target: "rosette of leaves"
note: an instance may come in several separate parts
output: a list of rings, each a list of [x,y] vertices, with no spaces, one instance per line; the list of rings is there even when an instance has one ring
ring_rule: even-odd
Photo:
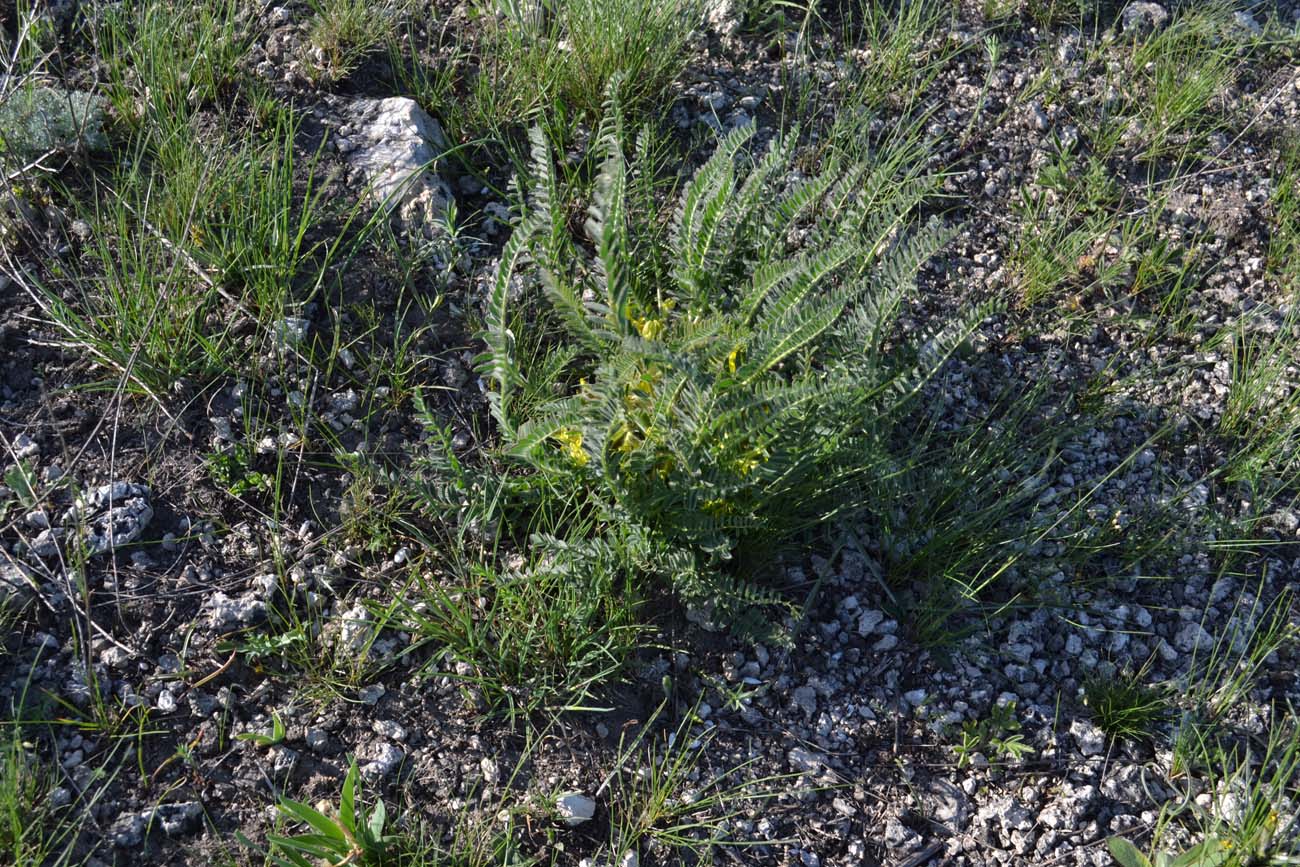
[[[611,526],[636,526],[650,536],[680,592],[696,601],[758,598],[735,562],[769,563],[773,547],[846,513],[884,507],[872,500],[873,482],[891,471],[888,442],[903,407],[986,313],[978,311],[911,346],[896,348],[895,319],[920,265],[946,242],[950,233],[936,221],[922,225],[914,217],[916,207],[933,189],[933,179],[918,168],[899,178],[895,165],[834,164],[811,178],[796,171],[796,136],[778,137],[760,152],[750,148],[752,126],[729,132],[680,193],[665,231],[646,188],[648,172],[634,153],[629,159],[616,105],[597,136],[602,158],[581,238],[568,231],[550,145],[534,129],[529,205],[503,254],[487,304],[481,370],[491,384],[490,407],[510,455],[558,481],[583,489],[605,506]],[[535,363],[538,343],[547,344],[546,363]]]

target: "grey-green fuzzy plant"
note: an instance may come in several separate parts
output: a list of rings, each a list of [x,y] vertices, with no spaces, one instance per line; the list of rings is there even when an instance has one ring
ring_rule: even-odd
[[[21,160],[31,160],[50,152],[67,152],[77,150],[103,150],[108,144],[104,131],[104,100],[90,93],[64,90],[46,86],[21,86],[6,95],[0,87],[0,159],[7,153]]]
[[[604,155],[585,225],[587,247],[568,234],[549,143],[534,132],[531,205],[505,249],[486,310],[482,370],[491,383],[490,405],[507,453],[536,471],[594,496],[609,527],[642,529],[656,554],[648,558],[688,602],[717,604],[724,619],[734,618],[760,600],[744,563],[826,521],[880,507],[871,498],[871,482],[890,470],[886,442],[900,409],[983,317],[981,311],[963,318],[906,352],[886,348],[899,306],[919,267],[949,236],[939,224],[916,226],[910,189],[884,195],[863,183],[869,164],[835,165],[815,177],[792,178],[795,137],[779,138],[757,155],[746,148],[752,128],[730,132],[679,195],[665,238],[639,190],[646,177],[625,156],[622,126],[615,107],[597,139]],[[548,388],[537,388],[519,349],[533,338],[513,331],[532,298],[511,289],[517,276],[535,280],[547,304],[529,322],[554,321],[565,359],[561,371],[547,366]]]

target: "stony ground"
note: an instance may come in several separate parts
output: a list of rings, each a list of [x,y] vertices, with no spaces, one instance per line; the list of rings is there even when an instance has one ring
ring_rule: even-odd
[[[238,301],[209,308],[248,367],[200,387],[181,374],[171,390],[141,389],[57,326],[44,286],[71,287],[99,233],[69,204],[111,155],[51,168],[31,182],[49,193],[10,207],[0,277],[0,431],[6,487],[0,501],[0,579],[10,624],[0,657],[0,701],[30,760],[49,770],[40,822],[72,828],[48,856],[92,864],[261,863],[280,797],[333,805],[354,756],[369,798],[382,798],[403,825],[451,842],[494,828],[514,841],[514,855],[479,851],[475,865],[531,856],[552,864],[1109,865],[1112,836],[1173,852],[1244,826],[1264,796],[1269,834],[1254,863],[1297,863],[1295,767],[1285,768],[1289,704],[1300,697],[1291,591],[1300,574],[1290,448],[1285,436],[1267,474],[1236,472],[1243,447],[1224,418],[1277,433],[1296,372],[1288,355],[1266,403],[1241,403],[1253,376],[1244,340],[1297,336],[1280,184],[1300,113],[1298,8],[1284,3],[1226,6],[1212,46],[1231,61],[1203,105],[1164,129],[1133,53],[1199,7],[1138,2],[1055,16],[1049,3],[961,3],[908,46],[891,92],[870,103],[877,143],[918,122],[942,190],[923,206],[957,229],[955,238],[923,268],[902,329],[919,331],[979,302],[1003,301],[927,387],[918,427],[987,418],[1025,436],[1023,474],[1003,487],[952,482],[964,508],[1013,497],[1036,530],[988,562],[988,587],[958,600],[921,591],[894,546],[928,542],[847,525],[785,564],[785,643],[740,641],[666,600],[627,667],[572,709],[551,706],[516,716],[490,706],[474,666],[378,615],[421,581],[438,581],[433,520],[410,504],[437,419],[467,463],[494,439],[475,362],[477,313],[510,226],[509,161],[496,146],[455,131],[442,105],[422,104],[380,49],[334,80],[320,75],[311,3],[263,4],[240,11],[253,41],[238,70],[298,115],[296,192],[391,214],[396,239],[336,260],[324,286],[266,327]],[[845,41],[853,16],[764,28],[732,6],[713,6],[689,41],[689,59],[658,116],[678,146],[683,174],[710,153],[715,133],[753,122],[764,140],[805,110],[810,128],[863,106],[854,75],[883,63],[881,43]],[[431,3],[407,13],[419,61],[437,69],[482,23],[467,6]],[[67,35],[51,86],[93,89],[99,72],[82,34],[100,8],[51,11]],[[1186,761],[1205,716],[1238,764],[1214,768]],[[1098,700],[1123,685],[1139,732],[1120,731]],[[201,106],[190,127],[215,137],[217,106]],[[313,239],[346,235],[343,216],[310,227]],[[452,201],[462,225],[456,238],[439,222]],[[1036,396],[1015,414],[1009,395]]]

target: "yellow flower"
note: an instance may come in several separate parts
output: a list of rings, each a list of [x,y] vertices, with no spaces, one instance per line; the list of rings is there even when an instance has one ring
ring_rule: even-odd
[[[616,450],[625,454],[630,453],[636,444],[636,439],[628,425],[624,423],[610,436],[610,443]]]
[[[631,320],[642,338],[648,340],[656,340],[663,334],[664,328],[664,323],[662,319],[646,317]]]
[[[568,429],[564,429],[553,434],[554,438],[559,441],[565,453],[576,465],[585,466],[589,461],[590,457],[583,448],[583,437],[581,432]]]
[[[709,500],[702,504],[702,510],[707,514],[716,516],[728,514],[734,511],[734,506],[725,499],[718,498]]]
[[[727,357],[727,365],[729,372],[735,374],[737,367],[737,360],[741,351],[741,346],[737,345],[729,354]]]

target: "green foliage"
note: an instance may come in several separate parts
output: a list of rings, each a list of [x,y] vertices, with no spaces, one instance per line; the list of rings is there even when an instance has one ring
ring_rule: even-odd
[[[31,673],[15,682],[17,693],[9,696],[0,717],[0,864],[48,867],[74,867],[87,861],[84,832],[94,826],[94,816],[111,788],[115,788],[128,752],[139,747],[148,711],[135,709],[109,720],[84,717],[79,709],[55,696],[33,690]],[[91,742],[106,735],[107,746],[86,749],[85,767],[92,772],[81,778],[84,783],[60,804],[55,801],[55,789],[68,784],[62,770],[50,757],[58,755],[50,722],[76,727]],[[0,643],[0,661],[12,665],[13,638],[21,642],[28,622],[21,608],[0,602],[0,631],[11,639]]]
[[[265,661],[282,661],[293,653],[307,652],[308,638],[303,629],[292,628],[286,632],[271,634],[256,632],[243,634],[236,640],[218,643],[218,650],[223,653],[236,652],[246,660],[256,671]]]
[[[201,380],[246,366],[251,341],[232,333],[232,305],[246,325],[270,334],[298,299],[319,291],[344,244],[357,243],[375,223],[353,232],[340,232],[330,242],[309,240],[326,215],[318,190],[309,182],[305,191],[294,186],[299,171],[293,146],[297,119],[282,114],[266,139],[230,128],[219,134],[215,145],[207,146],[190,136],[170,136],[151,128],[139,133],[88,202],[78,202],[77,213],[92,229],[73,271],[22,275],[31,293],[69,342],[84,347],[98,364],[126,378],[133,390],[155,394],[171,392],[190,378]],[[305,168],[313,176],[314,161]]]
[[[606,543],[577,541],[571,545],[555,538],[534,537],[534,564],[515,570],[474,567],[460,580],[443,584],[418,577],[413,587],[416,604],[402,607],[397,615],[419,644],[428,644],[446,653],[446,662],[462,663],[469,673],[456,675],[467,689],[472,689],[485,710],[501,712],[512,719],[545,708],[557,710],[587,709],[596,687],[615,678],[639,643],[642,628],[636,619],[640,601],[616,550]],[[441,653],[434,662],[434,673],[447,674],[436,667],[444,659]]]
[[[1137,121],[1147,160],[1193,153],[1204,143],[1204,137],[1221,120],[1210,107],[1231,81],[1236,68],[1234,40],[1229,37],[1233,4],[1222,0],[1188,6],[1166,26],[1135,46],[1131,60],[1133,76],[1129,100],[1121,113]]]
[[[1262,583],[1252,592],[1244,592],[1238,595],[1229,614],[1228,625],[1207,649],[1197,648],[1181,691],[1196,713],[1210,723],[1219,721],[1248,699],[1270,656],[1295,644],[1300,631],[1292,621],[1294,613],[1294,592],[1288,588],[1266,603]]]
[[[1297,445],[1300,441],[1300,394],[1293,388],[1293,372],[1298,359],[1296,333],[1300,325],[1300,315],[1294,305],[1273,333],[1248,328],[1245,318],[1223,336],[1231,374],[1223,412],[1219,419],[1219,431],[1232,446],[1225,468],[1228,480],[1245,482],[1261,493],[1293,485],[1298,478]]]
[[[105,149],[108,145],[104,130],[104,100],[89,93],[63,90],[44,86],[26,85],[7,92],[0,86],[0,159],[15,163],[8,166],[11,171],[20,168],[22,162],[36,159],[50,152],[92,151]]]
[[[964,721],[960,733],[960,742],[954,748],[958,758],[957,767],[962,768],[972,763],[975,753],[992,752],[995,758],[1007,761],[1016,761],[1032,751],[1033,747],[1024,740],[1024,736],[1020,733],[1021,725],[1015,713],[1016,707],[1014,701],[1003,704],[995,704],[985,719]]]
[[[408,814],[391,821],[385,803],[378,799],[368,808],[363,801],[360,775],[354,758],[344,781],[337,809],[323,811],[302,802],[282,797],[277,806],[282,820],[303,826],[301,833],[269,835],[269,862],[279,867],[465,867],[523,867],[533,862],[519,854],[513,835],[513,811],[503,807],[490,823],[460,815],[448,840],[436,839],[427,827]],[[247,847],[253,845],[239,833],[236,837]]]
[[[1099,727],[1111,737],[1135,740],[1148,739],[1153,736],[1155,726],[1170,715],[1172,704],[1166,693],[1145,683],[1142,671],[1135,672],[1124,670],[1108,676],[1100,675],[1089,677],[1084,683],[1085,701]]]
[[[557,128],[564,125],[566,115],[590,120],[598,117],[611,82],[617,81],[625,104],[631,112],[656,113],[662,96],[684,68],[687,58],[686,44],[703,11],[699,0],[494,0],[477,7],[485,27],[477,51],[480,70],[471,93],[479,114],[491,128],[530,122],[539,112],[549,111],[548,123]]]
[[[992,403],[990,409],[955,426],[939,405],[925,413],[915,413],[905,440],[895,446],[894,471],[877,484],[877,502],[907,504],[907,508],[883,509],[873,517],[882,573],[887,575],[915,638],[925,646],[950,645],[979,624],[963,614],[972,610],[987,614],[1007,599],[1000,587],[1032,545],[1049,537],[1065,542],[1064,532],[1053,532],[1053,517],[1038,506],[1042,480],[1057,457],[1062,437],[1067,437],[1074,423],[1061,413],[1042,414],[1043,385],[1027,389],[1013,388]],[[975,490],[985,492],[981,497],[969,496]]]
[[[37,491],[37,480],[34,461],[27,459],[15,463],[8,468],[4,474],[3,480],[10,493],[16,500],[18,506],[24,509],[34,509],[40,500]]]
[[[1300,853],[1295,835],[1294,795],[1300,782],[1300,727],[1293,707],[1276,701],[1245,727],[1238,727],[1233,711],[1241,707],[1257,682],[1264,657],[1294,643],[1290,593],[1284,593],[1268,605],[1243,592],[1228,621],[1233,624],[1218,637],[1207,655],[1198,651],[1178,690],[1159,704],[1170,709],[1176,697],[1184,708],[1170,739],[1172,750],[1168,779],[1176,788],[1184,780],[1185,790],[1162,806],[1148,856],[1126,841],[1111,841],[1112,852],[1122,865],[1224,865],[1295,864]],[[1170,852],[1168,830],[1175,821],[1199,843]]]
[[[859,4],[861,30],[852,35],[869,49],[869,59],[854,79],[852,101],[874,108],[908,106],[934,81],[948,60],[960,50],[960,46],[943,41],[939,50],[934,49],[933,37],[947,22],[953,11],[951,4],[928,0],[900,3],[863,0]]]
[[[1081,25],[1089,14],[1097,15],[1106,7],[1107,3],[1094,0],[984,0],[983,11],[986,21],[997,22],[1016,16],[1021,16],[1041,27],[1049,28],[1066,24]]]
[[[15,728],[0,729],[0,861],[16,865],[45,863],[47,857],[60,848],[68,832],[58,826],[47,798],[58,781],[52,768],[46,766],[30,752]]]
[[[387,829],[387,811],[382,800],[377,801],[368,811],[360,801],[360,781],[358,769],[354,758],[345,779],[335,815],[328,815],[304,803],[281,797],[278,806],[281,815],[288,820],[305,825],[311,831],[290,836],[273,835],[269,839],[272,849],[272,861],[279,867],[313,867],[349,864],[358,867],[379,867],[393,862],[388,856],[398,838]]]
[[[1156,852],[1153,858],[1149,858],[1128,840],[1116,837],[1108,840],[1109,851],[1121,867],[1216,867],[1226,862],[1229,856],[1229,850],[1226,844],[1216,838],[1206,839],[1179,854]]]
[[[241,443],[228,450],[209,454],[205,461],[210,477],[232,496],[238,497],[252,491],[270,491],[274,485],[274,479],[252,467],[253,457],[249,448]]]
[[[272,726],[269,734],[261,732],[245,732],[235,735],[235,740],[248,741],[259,747],[268,747],[282,743],[286,735],[286,730],[278,713],[272,711]]]
[[[1182,722],[1175,748],[1194,753],[1197,778],[1180,797],[1165,805],[1157,825],[1150,861],[1129,844],[1116,844],[1125,854],[1116,856],[1122,864],[1223,865],[1230,867],[1297,863],[1300,853],[1295,835],[1294,795],[1300,779],[1300,739],[1295,712],[1291,707],[1276,706],[1268,712],[1263,731],[1250,735],[1223,724],[1211,726],[1202,721]],[[1200,842],[1178,855],[1165,854],[1163,840],[1168,824],[1179,819]],[[1193,792],[1204,792],[1209,798],[1193,798]]]
[[[330,81],[341,79],[353,71],[366,55],[394,37],[403,16],[411,5],[410,0],[385,0],[375,3],[364,0],[311,0],[313,15],[309,32],[310,43],[321,52],[310,61],[318,76]]]
[[[1163,317],[1181,313],[1182,301],[1193,285],[1200,262],[1198,238],[1187,248],[1173,242],[1160,221],[1168,194],[1149,187],[1147,202],[1133,201],[1103,161],[1094,156],[1083,160],[1067,149],[1041,170],[1036,191],[1024,190],[1018,209],[1023,227],[1010,258],[1026,303],[1031,304],[1066,289],[1074,294],[1070,305],[1077,310],[1094,290],[1148,297]]]
[[[1273,211],[1267,258],[1268,268],[1285,288],[1293,292],[1300,287],[1297,281],[1300,258],[1300,139],[1290,138],[1284,143],[1275,169],[1269,202]]]
[[[1223,847],[1230,850],[1232,865],[1295,863],[1300,856],[1300,844],[1295,835],[1297,819],[1294,809],[1294,797],[1300,782],[1300,727],[1294,709],[1289,706],[1272,708],[1267,729],[1262,736],[1252,740],[1227,736],[1221,731],[1202,741],[1204,751],[1199,764],[1209,770],[1211,789],[1215,796],[1213,808],[1197,816],[1205,840],[1223,840]]]
[[[666,239],[657,229],[656,214],[636,206],[646,175],[627,159],[619,112],[614,107],[598,135],[603,158],[584,226],[588,247],[568,234],[550,147],[541,133],[534,132],[531,206],[505,249],[487,305],[481,370],[493,385],[489,400],[509,455],[562,486],[591,495],[610,524],[641,527],[678,593],[690,603],[716,605],[722,622],[751,607],[745,591],[719,577],[725,567],[738,577],[784,542],[838,517],[860,514],[874,507],[870,483],[890,469],[886,443],[898,413],[984,315],[967,316],[909,350],[885,349],[899,305],[919,266],[949,237],[938,224],[914,225],[910,186],[875,184],[866,164],[831,165],[819,176],[789,183],[795,140],[781,137],[760,155],[747,151],[748,127],[728,134],[679,195]],[[562,353],[560,365],[542,365],[543,383],[521,348],[538,344],[537,329],[547,329],[541,342]],[[541,290],[517,297],[511,285],[521,276]]]
[[[756,758],[722,770],[702,765],[716,729],[697,734],[693,728],[698,719],[689,707],[675,730],[658,739],[650,736],[656,722],[669,705],[664,701],[632,741],[621,738],[613,769],[600,788],[609,791],[610,851],[616,858],[643,850],[664,852],[666,863],[708,863],[710,848],[724,845],[734,850],[768,843],[735,836],[734,821],[768,802],[791,795],[798,789],[797,775],[747,776]]]
[[[170,133],[188,134],[187,122],[194,112],[217,98],[236,80],[238,60],[245,55],[251,36],[239,21],[240,7],[238,0],[215,0],[203,3],[188,3],[175,0],[145,0],[141,2],[106,6],[96,19],[107,70],[107,94],[119,117],[140,128],[152,126]]]

